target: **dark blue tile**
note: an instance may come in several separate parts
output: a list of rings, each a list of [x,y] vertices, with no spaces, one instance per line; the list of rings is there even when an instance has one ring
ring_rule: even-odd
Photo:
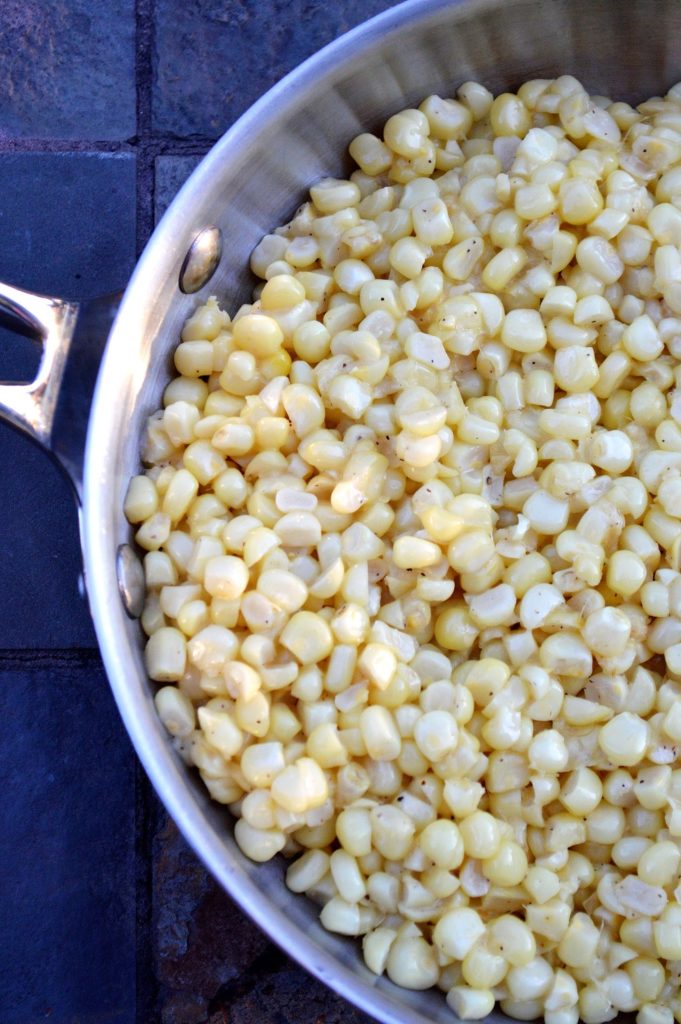
[[[154,191],[155,221],[159,220],[180,188],[198,164],[203,157],[196,155],[164,155],[156,158],[155,165],[155,187]]]
[[[0,132],[10,137],[28,138],[121,140],[134,136],[136,119],[135,78],[135,0],[108,0],[93,5],[89,0],[3,0],[1,7],[0,58]]]
[[[78,592],[78,579],[82,564],[75,502],[70,485],[60,470],[45,453],[4,424],[0,424],[0,506],[4,510],[0,519],[0,570],[4,581],[0,593],[0,649],[94,647],[96,643],[87,605]]]
[[[0,154],[0,280],[45,293],[80,299],[89,298],[124,288],[134,264],[136,243],[135,232],[135,158],[132,154],[80,153],[28,153]]]
[[[184,0],[157,0],[155,23],[155,62],[153,92],[153,122],[155,130],[185,137],[195,135],[218,136],[266,90],[299,63],[348,29],[395,4],[395,0],[346,0],[342,3],[330,3],[325,0],[209,0],[188,3]]]
[[[4,1024],[129,1024],[135,1021],[135,955],[136,921],[135,866],[135,762],[98,659],[92,656],[6,661],[0,669],[0,711],[3,723],[3,742],[0,746],[0,818],[0,860],[3,880],[0,892],[0,1018]]]
[[[0,156],[0,279],[37,291],[83,299],[122,288],[130,274],[135,260],[135,158],[129,155],[70,154],[7,154]],[[69,486],[47,456],[7,426],[0,423],[0,568],[4,584],[0,591],[0,648],[54,648],[95,646],[94,634],[85,603],[78,596],[77,585],[81,564],[75,507]],[[29,376],[36,357],[26,339],[16,339],[0,353],[0,377],[14,381]]]

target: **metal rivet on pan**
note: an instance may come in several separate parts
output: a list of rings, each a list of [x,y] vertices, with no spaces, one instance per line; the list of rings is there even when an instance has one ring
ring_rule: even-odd
[[[117,550],[116,563],[116,569],[119,591],[127,614],[132,618],[139,618],[144,608],[145,590],[145,579],[142,564],[138,556],[131,546],[127,544],[121,544]]]
[[[209,226],[200,231],[194,239],[186,255],[181,268],[179,278],[179,284],[181,291],[187,294],[192,294],[198,291],[210,280],[218,266],[222,252],[222,232],[216,226]]]

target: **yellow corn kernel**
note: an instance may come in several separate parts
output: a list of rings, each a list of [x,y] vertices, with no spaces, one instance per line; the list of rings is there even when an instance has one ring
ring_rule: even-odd
[[[314,664],[328,657],[333,647],[333,636],[327,622],[320,616],[308,611],[299,611],[291,617],[281,634],[280,639],[281,644],[285,647],[304,665]]]

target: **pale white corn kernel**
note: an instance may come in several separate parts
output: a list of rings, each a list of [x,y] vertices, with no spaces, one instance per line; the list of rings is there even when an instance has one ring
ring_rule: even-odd
[[[386,145],[397,154],[408,159],[416,158],[423,152],[429,127],[427,118],[418,111],[405,110],[389,118],[385,125],[383,134]]]
[[[392,160],[392,154],[388,147],[377,137],[368,133],[359,134],[350,144],[349,149],[350,155],[365,173],[371,175],[380,175],[390,168]]]
[[[213,346],[210,341],[202,340],[182,341],[175,351],[174,358],[174,363],[177,370],[182,376],[189,378],[207,376],[213,372]]]
[[[523,383],[524,393],[527,404],[545,407],[550,407],[553,402],[555,385],[552,374],[546,370],[537,369],[529,372],[525,377]]]
[[[464,85],[459,90],[459,95],[467,97],[464,104],[451,99],[443,99],[435,95],[430,96],[422,102],[419,109],[427,116],[431,133],[444,139],[457,139],[468,133],[472,125],[475,114],[474,104],[470,104],[471,99],[477,99],[478,103],[483,102],[482,92],[489,94],[482,86],[478,86],[474,83],[468,83],[470,90]]]
[[[167,686],[161,688],[156,694],[154,700],[159,717],[166,729],[172,736],[189,737],[195,728],[195,715],[194,708],[188,696],[175,686]]]
[[[173,476],[163,497],[162,506],[163,512],[170,516],[171,522],[175,525],[183,518],[197,494],[199,485],[195,477],[187,469],[179,469]]]
[[[486,941],[491,952],[501,955],[508,963],[514,966],[522,966],[531,962],[536,954],[536,943],[531,930],[524,922],[509,914],[504,914],[489,923]]]
[[[367,808],[352,807],[340,812],[336,820],[336,833],[343,848],[354,857],[363,857],[371,852],[371,818]]]
[[[200,727],[211,747],[215,748],[227,760],[235,756],[241,748],[244,737],[229,711],[221,710],[222,702],[216,699],[208,704],[198,709],[198,718]]]
[[[288,888],[297,893],[306,892],[316,886],[324,877],[329,869],[329,856],[322,850],[315,849],[307,851],[289,866],[286,875],[286,883]]]
[[[554,362],[554,375],[557,385],[567,393],[591,391],[599,379],[599,371],[592,349],[579,346],[568,346],[559,350],[556,354]]]
[[[459,730],[456,720],[452,714],[444,710],[432,710],[423,714],[416,723],[414,729],[414,739],[421,753],[430,761],[434,763],[439,762],[457,747]]]
[[[676,742],[681,741],[681,704],[675,703],[670,706],[665,715],[662,724],[662,728],[666,735]]]
[[[461,821],[459,825],[461,836],[467,856],[479,859],[487,859],[492,857],[499,851],[501,836],[499,825],[495,818],[487,812],[477,810]]]
[[[258,578],[257,589],[265,595],[279,607],[289,614],[296,612],[305,604],[308,594],[308,590],[304,582],[294,573],[287,570],[270,569],[262,572]]]
[[[590,675],[593,663],[591,650],[577,633],[566,630],[561,633],[556,633],[549,636],[542,642],[539,653],[541,664],[549,672],[554,672],[559,675],[574,678],[578,678]]]
[[[638,877],[645,883],[664,887],[670,884],[677,874],[681,858],[681,854],[674,842],[668,840],[655,843],[642,854],[638,862],[637,869]],[[681,926],[681,922],[676,923]]]
[[[170,627],[162,627],[153,633],[147,642],[145,649],[145,662],[149,676],[155,681],[164,682],[179,681],[184,674],[186,665],[186,640],[180,630]]]
[[[610,557],[607,570],[606,581],[611,590],[625,598],[629,598],[643,587],[647,574],[647,569],[642,559],[632,551],[617,551]]]
[[[568,811],[576,816],[583,816],[588,814],[598,806],[602,798],[603,792],[603,787],[599,776],[589,768],[581,767],[572,772],[561,788],[560,799],[562,804]]]
[[[172,561],[167,553],[159,551],[147,552],[144,558],[145,581],[148,590],[160,588],[177,584],[177,571]]]
[[[332,877],[340,896],[349,903],[357,903],[366,896],[366,885],[356,860],[344,850],[335,850],[329,858],[329,865]]]
[[[159,596],[161,609],[166,616],[177,619],[182,607],[191,601],[199,597],[201,593],[201,587],[197,584],[182,584],[174,586],[166,586],[162,588]]]
[[[667,1006],[661,1003],[654,1003],[650,1002],[643,1005],[637,1014],[636,1020],[638,1024],[673,1024],[674,1018],[674,1011],[671,1006]]]
[[[279,640],[299,661],[303,665],[314,665],[330,655],[333,644],[333,636],[328,624],[321,615],[316,615],[310,611],[298,611],[289,619]]]
[[[241,757],[240,765],[242,773],[251,786],[260,787],[269,787],[275,778],[285,767],[285,762],[282,743],[277,741],[257,743],[246,748]]]
[[[468,599],[469,612],[472,620],[479,629],[508,625],[513,618],[516,601],[516,596],[512,588],[508,584],[502,583],[485,591],[481,594],[473,596]]]
[[[497,886],[518,886],[523,880],[527,871],[527,856],[521,846],[512,840],[502,840],[497,853],[485,859],[482,865],[482,872],[485,878]]]
[[[442,265],[442,269],[449,279],[455,282],[466,280],[476,267],[483,254],[484,248],[483,240],[478,236],[472,236],[465,239],[450,248],[445,255]]]
[[[364,648],[357,662],[359,668],[379,690],[385,690],[394,679],[397,668],[397,658],[393,651],[384,644],[376,643],[369,643]]]
[[[380,975],[384,973],[391,947],[398,933],[395,929],[386,927],[379,927],[368,933],[363,937],[362,950],[365,963],[375,974]]]
[[[157,512],[159,503],[157,491],[153,481],[149,477],[139,474],[131,479],[126,495],[124,506],[124,512],[129,522],[134,524],[144,522]]]
[[[583,440],[590,436],[591,430],[591,424],[587,415],[578,412],[572,413],[565,412],[555,409],[546,409],[539,414],[538,426],[552,437],[573,440]]]
[[[435,984],[439,975],[439,970],[436,957],[432,946],[421,937],[396,938],[391,946],[386,965],[386,971],[390,979],[395,983],[405,988],[418,990],[430,988]]]
[[[661,992],[664,984],[664,970],[659,961],[645,956],[640,956],[626,964],[625,968],[632,981],[635,993],[639,999],[646,1001],[655,1001]]]
[[[525,220],[531,221],[546,217],[552,213],[557,205],[557,200],[548,184],[532,184],[523,186],[517,189],[514,199],[514,207],[517,214]]]
[[[646,723],[637,715],[630,712],[623,712],[614,717],[599,730],[598,742],[600,747],[614,766],[632,766],[640,762],[644,755],[648,739],[648,729]]]
[[[620,654],[624,649],[631,634],[631,622],[618,608],[606,607],[590,613],[585,622],[582,631],[584,639],[592,651],[598,656],[612,657]]]
[[[538,583],[526,590],[520,603],[519,614],[520,621],[524,628],[531,630],[541,627],[553,610],[564,604],[565,599],[558,589],[551,584]]]
[[[664,346],[654,323],[648,315],[644,315],[635,318],[625,329],[622,334],[621,341],[624,348],[631,357],[640,361],[652,361],[660,355]]]
[[[452,871],[459,867],[464,857],[464,849],[459,830],[453,822],[442,820],[438,820],[427,825],[419,835],[418,843],[425,856],[438,867],[448,871]]]
[[[624,269],[624,265],[615,247],[609,242],[597,236],[590,236],[579,241],[576,251],[576,259],[580,268],[606,284],[611,284],[618,280]]]
[[[438,545],[430,541],[418,537],[405,535],[396,539],[393,548],[393,560],[400,569],[422,569],[437,564],[442,557],[442,553]]]
[[[172,525],[170,517],[166,512],[156,512],[145,520],[135,534],[135,539],[138,545],[147,551],[157,551],[161,546],[165,545],[170,535]]]
[[[568,750],[562,735],[555,730],[550,729],[542,732],[535,736],[528,749],[530,763],[533,769],[540,772],[551,774],[563,771],[567,766],[569,758]]]
[[[540,351],[546,344],[546,331],[540,315],[536,310],[528,309],[515,309],[506,314],[502,327],[501,336],[503,343],[513,350],[524,353],[531,353]]]
[[[248,584],[249,576],[248,570],[242,559],[230,555],[226,555],[211,559],[206,563],[204,579],[204,586],[211,596],[226,600],[232,600],[241,596]]]
[[[446,204],[441,198],[435,196],[425,198],[415,204],[412,208],[412,217],[416,238],[427,246],[435,246],[446,245],[451,242],[454,231]]]
[[[568,178],[561,184],[559,192],[560,206],[560,213],[563,220],[572,225],[584,225],[594,220],[603,210],[604,203],[596,183],[584,178]]]
[[[569,514],[569,504],[567,500],[555,498],[545,491],[536,490],[523,505],[523,514],[529,522],[532,529],[539,533],[550,536],[560,533],[566,527]]]
[[[187,645],[188,660],[201,671],[211,675],[219,675],[224,669],[225,663],[233,660],[237,654],[239,642],[236,636],[230,629],[217,625],[211,624],[202,629],[190,639]]]
[[[396,759],[401,751],[402,741],[393,717],[388,709],[380,706],[373,706],[361,711],[359,726],[369,756],[378,761],[387,761]]]
[[[530,867],[524,880],[523,884],[537,904],[542,904],[554,898],[558,893],[560,889],[560,880],[556,874],[544,867],[535,866]]]
[[[268,793],[264,790],[257,790],[248,793],[241,802],[240,814],[248,824],[255,828],[264,829],[269,829],[277,827],[276,814],[276,809]]]
[[[664,655],[666,665],[669,672],[677,676],[681,674],[681,643],[677,643],[672,645],[665,650]]]
[[[573,917],[568,928],[557,949],[558,955],[565,964],[574,968],[586,967],[594,957],[599,938],[598,929],[587,915],[583,913],[577,913]]]
[[[301,757],[293,764],[288,765],[274,778],[271,788],[271,794],[274,801],[285,810],[294,813],[304,813],[323,804],[328,796],[328,784],[323,771],[317,763],[310,758]]]
[[[543,298],[540,307],[540,311],[546,318],[557,317],[572,317],[577,307],[577,295],[573,288],[563,285],[557,285],[550,289]]]
[[[284,848],[286,840],[284,833],[275,829],[266,830],[254,828],[242,818],[235,823],[235,838],[240,848],[245,855],[256,862],[265,862],[271,859]]]
[[[497,252],[482,270],[482,281],[489,288],[495,291],[504,291],[510,282],[521,272],[528,262],[528,256],[525,250],[519,246],[509,246]]]
[[[353,182],[330,178],[326,178],[311,187],[310,194],[312,201],[321,214],[335,213],[347,207],[357,205],[361,197],[359,189]]]
[[[460,1020],[479,1020],[487,1017],[493,1009],[495,1001],[494,991],[488,989],[474,988],[463,985],[454,985],[447,993],[446,999],[448,1004]]]
[[[257,737],[263,737],[268,733],[270,725],[270,706],[267,697],[260,691],[247,698],[237,697],[235,716],[238,726],[245,732]]]
[[[651,209],[647,221],[648,227],[658,245],[667,245],[671,244],[677,247],[681,246],[681,219],[678,209],[669,203],[659,203]]]
[[[433,940],[436,946],[447,956],[453,959],[462,960],[466,957],[475,944],[485,934],[485,926],[479,915],[473,908],[461,907],[445,913],[438,921],[433,932]]]
[[[461,971],[464,980],[473,988],[481,988],[486,989],[491,988],[503,981],[509,968],[503,956],[493,952],[481,943],[472,948],[464,959]]]
[[[395,861],[403,859],[411,847],[415,831],[415,826],[411,819],[396,807],[389,805],[382,805],[371,809],[372,833],[373,846],[388,860]]]
[[[430,247],[423,242],[413,238],[407,237],[397,240],[392,246],[390,252],[390,263],[393,268],[405,277],[409,279],[417,277],[423,268],[425,262],[431,252]]]

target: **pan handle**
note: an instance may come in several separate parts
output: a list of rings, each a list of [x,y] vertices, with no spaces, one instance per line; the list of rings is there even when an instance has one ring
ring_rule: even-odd
[[[16,332],[25,334],[42,343],[43,351],[37,375],[33,382],[25,384],[0,384],[0,417],[22,431],[43,447],[50,448],[51,438],[59,391],[74,331],[79,308],[77,304],[29,292],[0,282],[0,318],[3,324]]]
[[[42,357],[35,380],[26,384],[0,384],[0,418],[20,430],[54,457],[73,485],[79,504],[82,497],[82,479],[85,444],[91,403],[102,353],[121,298],[120,293],[81,303],[40,295],[0,282],[0,323],[16,333],[27,335],[42,345]]]

